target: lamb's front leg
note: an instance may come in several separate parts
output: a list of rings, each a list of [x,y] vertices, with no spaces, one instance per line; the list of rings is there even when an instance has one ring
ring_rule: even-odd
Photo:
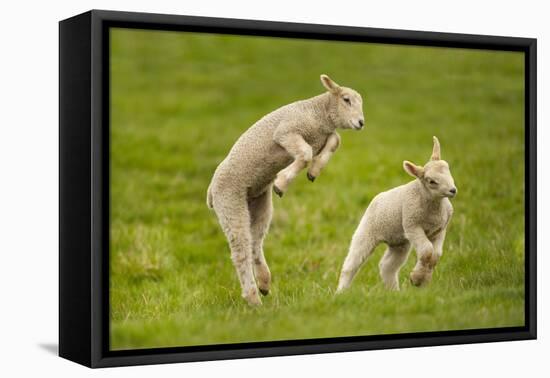
[[[288,186],[301,170],[305,168],[312,161],[312,147],[303,139],[301,135],[292,133],[294,134],[287,134],[277,139],[277,143],[283,147],[294,159],[293,163],[278,173],[273,186],[275,193],[281,197],[285,193],[288,188]]]
[[[308,171],[307,174],[308,179],[313,182],[319,175],[322,169],[328,162],[333,153],[336,151],[340,144],[340,136],[335,132],[328,137],[326,142],[319,154],[312,158],[312,162]]]
[[[435,237],[433,241],[434,252],[437,260],[437,262],[442,255],[443,251],[443,246],[446,234],[446,229],[444,229],[438,233]]]
[[[431,281],[433,270],[437,262],[438,258],[434,250],[434,247],[432,243],[427,237],[424,231],[421,227],[416,227],[405,231],[407,236],[407,237],[417,252],[417,262],[410,276],[411,283],[416,286],[421,286],[426,285]]]

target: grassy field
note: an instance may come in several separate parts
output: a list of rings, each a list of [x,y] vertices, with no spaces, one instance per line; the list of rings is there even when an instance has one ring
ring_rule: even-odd
[[[164,347],[207,344],[517,326],[524,324],[524,237],[523,56],[517,53],[328,42],[143,31],[115,30],[112,35],[111,194],[111,349]],[[242,299],[226,241],[213,213],[205,206],[205,192],[214,171],[239,135],[263,115],[285,104],[322,93],[319,74],[328,73],[335,81],[358,90],[363,96],[367,128],[363,132],[341,131],[342,145],[314,185],[307,180],[305,172],[292,185],[283,199],[274,198],[274,220],[264,246],[273,277],[272,291],[259,309],[249,308]],[[351,237],[367,205],[375,194],[411,180],[401,167],[404,159],[423,165],[431,155],[432,135],[440,137],[443,158],[448,161],[460,193],[453,201],[455,211],[442,257],[430,286],[419,290],[407,281],[416,256],[412,254],[401,273],[401,292],[387,292],[381,284],[377,268],[382,246],[362,268],[349,292],[337,297],[333,296],[339,271]]]

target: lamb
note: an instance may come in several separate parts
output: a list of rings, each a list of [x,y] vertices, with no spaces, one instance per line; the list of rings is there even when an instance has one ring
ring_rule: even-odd
[[[400,269],[405,262],[412,245],[417,253],[417,262],[410,276],[411,283],[416,286],[426,285],[430,282],[434,268],[442,254],[446,230],[453,213],[453,208],[449,199],[456,195],[457,190],[447,162],[441,159],[439,140],[434,136],[431,160],[423,168],[408,161],[403,162],[404,170],[415,178],[415,180],[377,195],[369,205],[353,236],[349,252],[344,262],[337,289],[338,294],[349,287],[357,271],[380,243],[386,243],[388,247],[379,264],[381,278],[388,289],[399,290],[398,274]]]
[[[207,191],[207,204],[216,214],[230,247],[232,260],[240,282],[243,297],[250,305],[261,305],[258,289],[263,296],[269,294],[271,275],[263,250],[263,241],[268,231],[273,211],[271,190],[282,198],[289,185],[301,170],[310,165],[306,175],[312,183],[318,176],[340,144],[340,137],[335,130],[339,128],[361,130],[364,124],[361,96],[355,90],[340,86],[323,73],[320,80],[328,91],[320,95],[284,106],[263,117],[247,130],[236,142],[225,159],[217,167]]]

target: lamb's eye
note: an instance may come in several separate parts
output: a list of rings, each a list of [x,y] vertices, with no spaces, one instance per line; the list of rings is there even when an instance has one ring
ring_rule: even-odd
[[[429,179],[429,183],[432,185],[437,185],[437,181],[433,180],[434,179]]]
[[[347,97],[343,97],[343,100],[349,105],[351,105],[351,101],[350,98]]]

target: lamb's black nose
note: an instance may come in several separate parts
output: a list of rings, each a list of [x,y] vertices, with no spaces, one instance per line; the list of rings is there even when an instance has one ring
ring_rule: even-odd
[[[452,187],[449,191],[451,192],[449,193],[456,194],[457,190],[457,189],[453,187],[453,189]]]
[[[360,127],[363,127],[364,125],[364,120],[363,119],[359,119],[358,124],[359,122]]]

